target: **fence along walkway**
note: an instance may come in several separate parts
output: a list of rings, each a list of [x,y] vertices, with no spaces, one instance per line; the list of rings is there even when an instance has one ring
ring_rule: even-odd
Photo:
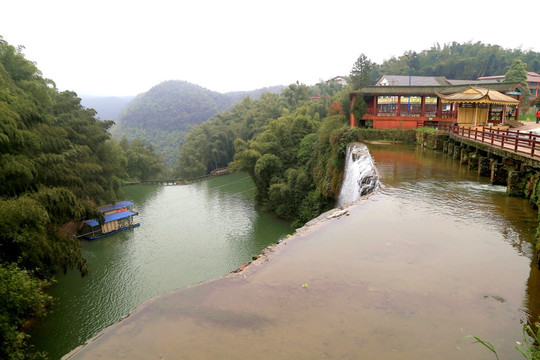
[[[219,176],[228,174],[228,168],[221,168],[213,171],[209,174],[203,176],[191,178],[181,179],[164,179],[148,180],[140,181],[139,184],[148,185],[184,185],[199,181],[203,181],[216,176]]]
[[[508,129],[502,130],[497,128],[485,127],[481,128],[475,127],[467,127],[450,124],[439,124],[434,127],[440,130],[448,132],[464,138],[467,138],[474,141],[517,153],[522,154],[538,159],[540,158],[540,134],[536,134],[530,131],[512,131]]]

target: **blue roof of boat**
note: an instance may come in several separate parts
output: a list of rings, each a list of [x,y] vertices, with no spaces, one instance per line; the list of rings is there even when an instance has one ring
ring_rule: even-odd
[[[122,212],[118,212],[111,214],[105,216],[105,223],[120,219],[129,217],[134,215],[136,214],[130,211],[120,211]],[[99,225],[98,221],[94,219],[90,219],[92,220],[86,220],[85,223],[93,227]]]
[[[122,201],[114,204],[111,204],[100,207],[99,210],[104,213],[110,211],[119,209],[134,205],[133,204],[133,203],[129,201]]]

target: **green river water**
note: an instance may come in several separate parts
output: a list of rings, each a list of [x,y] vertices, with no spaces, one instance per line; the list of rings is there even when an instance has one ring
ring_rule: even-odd
[[[134,202],[134,210],[140,212],[136,219],[141,223],[140,227],[100,239],[82,242],[83,255],[87,259],[90,272],[84,279],[75,270],[58,276],[58,281],[49,291],[55,298],[55,304],[50,315],[38,323],[32,334],[34,344],[38,349],[46,351],[51,359],[56,359],[78,346],[105,327],[117,321],[135,307],[151,297],[183,287],[220,276],[236,269],[249,261],[264,248],[292,231],[288,223],[256,209],[253,202],[254,188],[246,173],[218,177],[202,182],[184,186],[163,186],[143,185],[124,187],[125,199]]]
[[[151,187],[126,187],[126,198],[135,202],[142,226],[120,235],[82,244],[92,273],[84,279],[73,273],[61,277],[51,292],[58,300],[53,313],[34,329],[34,343],[54,360],[87,340],[149,298],[179,288],[184,289],[155,298],[125,320],[108,329],[74,358],[139,358],[234,359],[243,356],[265,359],[359,358],[374,359],[492,359],[494,355],[465,336],[476,335],[494,344],[502,359],[518,359],[522,356],[514,349],[515,341],[522,340],[521,325],[537,321],[540,311],[539,272],[532,260],[532,242],[537,224],[537,211],[530,208],[528,200],[506,197],[504,187],[490,185],[488,181],[440,153],[407,146],[368,145],[384,185],[377,194],[349,210],[349,216],[327,221],[315,230],[287,240],[264,261],[250,266],[239,275],[190,287],[184,286],[229,273],[290,231],[288,225],[253,209],[252,184],[241,173],[187,186]]]

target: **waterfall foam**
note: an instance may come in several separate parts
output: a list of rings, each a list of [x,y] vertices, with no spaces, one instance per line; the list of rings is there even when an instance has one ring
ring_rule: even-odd
[[[338,206],[343,206],[349,203],[355,202],[361,197],[375,191],[379,186],[379,177],[372,158],[366,145],[361,143],[350,143],[347,148],[346,160],[344,173],[344,177],[338,200]]]

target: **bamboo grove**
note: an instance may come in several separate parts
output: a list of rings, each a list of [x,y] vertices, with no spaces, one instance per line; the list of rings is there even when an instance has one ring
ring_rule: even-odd
[[[0,359],[16,359],[41,357],[26,350],[26,336],[21,330],[27,319],[44,314],[49,297],[42,291],[56,272],[74,268],[85,274],[88,268],[81,254],[79,240],[68,235],[77,221],[98,216],[96,206],[117,200],[120,194],[122,182],[134,177],[150,176],[159,171],[162,165],[150,146],[137,142],[120,144],[112,140],[108,131],[114,122],[97,120],[94,109],[84,108],[74,92],[57,90],[53,81],[44,78],[34,63],[25,59],[21,47],[16,48],[0,37]]]

